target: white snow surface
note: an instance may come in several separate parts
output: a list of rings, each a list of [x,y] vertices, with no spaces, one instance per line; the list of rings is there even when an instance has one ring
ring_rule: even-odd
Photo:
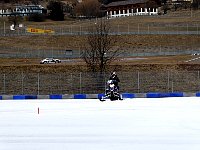
[[[68,100],[0,100],[0,150],[200,150],[200,98],[196,97],[181,97],[179,98],[143,98],[127,99],[123,101],[109,101],[101,102],[96,99],[90,99],[82,100],[78,99]],[[38,115],[38,106],[41,112]]]

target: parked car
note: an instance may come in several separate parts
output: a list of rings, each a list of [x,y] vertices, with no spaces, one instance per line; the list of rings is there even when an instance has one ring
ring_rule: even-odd
[[[52,58],[46,58],[42,60],[41,59],[40,64],[44,64],[55,63],[61,63],[61,60]]]
[[[191,55],[200,55],[199,53],[194,53]]]

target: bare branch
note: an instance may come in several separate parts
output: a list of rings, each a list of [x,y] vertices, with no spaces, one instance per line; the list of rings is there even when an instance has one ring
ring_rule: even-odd
[[[119,54],[119,48],[113,48],[114,46],[114,38],[110,34],[111,29],[108,20],[102,19],[100,19],[96,24],[88,29],[89,34],[88,35],[86,41],[85,49],[83,53],[83,59],[87,64],[89,69],[90,69],[93,71],[97,71],[101,72],[105,71],[107,66],[110,65],[111,62],[115,60],[115,59]]]

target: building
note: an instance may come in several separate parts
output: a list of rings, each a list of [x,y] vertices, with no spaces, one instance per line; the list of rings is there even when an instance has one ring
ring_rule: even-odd
[[[40,5],[23,5],[19,6],[15,6],[15,8],[11,9],[5,9],[7,10],[0,9],[0,15],[1,17],[8,16],[16,15],[23,16],[27,16],[31,14],[37,13],[42,14],[42,13],[46,13],[46,10]]]
[[[193,0],[171,0],[172,3],[193,3]]]
[[[104,8],[106,11],[107,16],[108,18],[123,17],[127,16],[142,15],[158,15],[158,8],[159,6],[156,1],[150,0],[128,0],[124,1],[119,1],[110,3],[104,6]]]

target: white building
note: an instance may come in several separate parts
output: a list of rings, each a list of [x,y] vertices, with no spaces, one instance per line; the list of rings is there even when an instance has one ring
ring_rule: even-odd
[[[22,6],[17,6],[13,9],[5,9],[7,10],[0,9],[0,15],[1,17],[14,15],[27,16],[31,14],[37,13],[41,14],[44,13],[45,10],[44,7],[43,7],[40,5],[20,5]]]
[[[156,4],[156,2],[152,0],[128,0],[126,1],[121,1],[109,3],[109,4],[104,6],[105,11],[106,9],[107,17],[110,18],[117,17],[121,17],[137,15],[158,15],[158,4]]]

